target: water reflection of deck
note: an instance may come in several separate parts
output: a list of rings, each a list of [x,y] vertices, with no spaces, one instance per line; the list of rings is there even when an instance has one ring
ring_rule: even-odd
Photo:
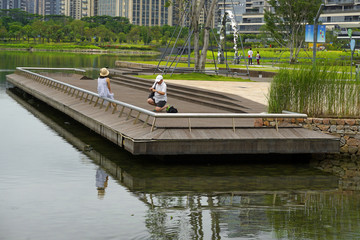
[[[80,80],[82,76],[74,74],[57,76],[57,80],[47,83],[47,78],[43,76],[26,76],[16,73],[7,76],[8,81],[32,95],[66,114],[135,155],[167,155],[190,154],[255,154],[284,153],[288,154],[311,153],[339,152],[339,138],[298,127],[281,128],[278,132],[275,128],[253,128],[254,118],[232,117],[220,118],[202,118],[190,121],[190,118],[182,117],[169,119],[158,116],[152,116],[153,112],[146,110],[147,106],[143,96],[148,94],[142,90],[133,89],[127,86],[115,85],[111,88],[123,99],[142,110],[141,114],[128,108],[112,109],[108,111],[108,107],[99,108],[98,100],[88,92],[95,91],[96,83],[91,80]],[[228,111],[195,103],[191,103],[177,99],[171,99],[172,104],[187,109],[187,113],[198,114],[200,110],[205,114],[223,115],[230,114],[237,115]],[[259,113],[260,110],[264,110],[264,106],[255,105],[248,100],[240,99],[238,105],[242,112],[253,113]],[[172,113],[172,117],[181,115]],[[76,94],[74,88],[78,89]]]

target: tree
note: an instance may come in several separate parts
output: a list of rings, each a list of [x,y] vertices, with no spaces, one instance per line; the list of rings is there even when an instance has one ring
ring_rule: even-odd
[[[265,10],[264,18],[265,22],[265,30],[280,46],[289,48],[290,52],[290,63],[295,63],[297,59],[300,50],[304,42],[305,30],[305,24],[312,24],[322,0],[269,0],[268,2],[272,8],[273,12]]]
[[[136,26],[132,27],[130,31],[127,35],[129,40],[132,42],[137,43],[140,39],[140,28],[139,26]]]
[[[31,14],[25,11],[18,9],[0,9],[0,18],[2,19],[6,19],[4,24],[7,28],[7,23],[15,22],[19,22],[22,24],[20,25],[25,25],[29,24],[36,19],[40,19],[42,17],[39,15]]]
[[[121,32],[121,34],[120,32],[118,36],[119,42],[120,44],[124,42],[126,42],[127,38],[125,33]]]
[[[34,42],[37,37],[41,38],[40,39],[41,42],[41,40],[44,35],[44,34],[46,27],[43,21],[39,20],[37,20],[33,22],[31,26],[32,26],[34,39]]]
[[[194,53],[195,65],[195,69],[198,70],[199,68],[199,44],[200,26],[199,22],[200,18],[200,15],[205,3],[205,0],[199,0],[201,1],[193,0],[192,0],[191,9],[191,23],[190,28],[192,31],[193,37]]]
[[[22,34],[25,35],[26,35],[28,42],[29,44],[30,38],[31,37],[32,37],[33,30],[31,26],[32,25],[27,25],[23,27],[22,30]]]
[[[151,32],[150,31],[150,27],[146,26],[142,26],[140,32],[141,37],[145,45],[149,44],[151,42],[152,38]]]
[[[100,42],[104,42],[105,41],[110,40],[111,36],[111,31],[107,29],[104,25],[100,25],[100,26],[95,28],[96,37],[99,38],[100,38]]]
[[[207,57],[207,52],[209,44],[210,32],[211,29],[210,26],[213,19],[214,10],[217,3],[217,0],[212,0],[210,4],[209,9],[205,12],[207,12],[206,21],[204,26],[203,45],[200,58],[199,63],[198,69],[203,70],[205,70],[205,66]]]
[[[9,32],[10,38],[13,37],[17,40],[21,37],[20,36],[22,30],[22,26],[20,22],[14,22],[9,24]]]
[[[48,27],[50,33],[50,37],[53,41],[58,42],[59,42],[63,39],[64,35],[64,32],[63,34],[61,26],[56,24],[53,24]]]
[[[84,34],[86,35],[84,35],[87,41],[91,42],[94,36],[95,36],[94,29],[87,27],[84,28]]]
[[[70,23],[70,26],[74,34],[76,39],[82,37],[80,36],[84,36],[84,30],[86,22],[84,22],[80,20],[75,20]]]
[[[205,0],[196,1],[198,0],[193,0],[191,6],[191,24],[190,29],[192,30],[194,38],[193,39],[194,48],[195,66],[195,70],[204,70],[206,61],[207,51],[209,43],[210,31],[210,26],[212,22],[214,11],[215,5],[216,7],[217,0],[212,0],[208,3],[211,5],[207,8],[204,8],[205,4]],[[206,19],[205,21],[204,30],[203,47],[200,56],[200,27],[199,23],[200,17],[202,10],[204,10]]]
[[[8,33],[5,27],[6,26],[0,26],[0,38],[2,38],[6,37]]]
[[[155,40],[157,44],[160,41],[161,37],[161,28],[159,26],[155,26],[151,28],[151,34]]]

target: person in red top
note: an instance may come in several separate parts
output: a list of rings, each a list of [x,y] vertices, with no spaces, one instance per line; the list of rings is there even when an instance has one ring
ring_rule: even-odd
[[[251,47],[250,50],[248,52],[248,64],[251,65],[252,65],[253,52]]]

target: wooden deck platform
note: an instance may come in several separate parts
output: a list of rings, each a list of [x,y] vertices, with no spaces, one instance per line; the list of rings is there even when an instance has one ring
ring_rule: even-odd
[[[123,110],[96,106],[93,101],[80,95],[72,93],[64,88],[45,83],[40,76],[37,80],[19,72],[7,76],[8,82],[59,110],[133,154],[140,155],[211,154],[252,154],[285,153],[289,154],[304,153],[323,153],[339,151],[339,138],[301,128],[280,128],[277,132],[276,128],[254,128],[254,118],[240,118],[235,120],[218,118],[212,119],[205,118],[191,119],[191,128],[189,128],[189,119],[184,118],[158,119],[154,128],[149,122],[153,122],[152,117],[125,109]],[[111,84],[116,99],[145,109],[153,110],[146,102],[148,92],[124,85]],[[208,104],[197,103],[171,97],[171,88],[177,88],[169,85],[168,99],[169,103],[177,107],[181,112],[194,113],[229,113],[220,106],[212,107]],[[57,74],[41,73],[54,79],[95,93],[97,85],[95,80],[81,80],[82,75],[70,73],[66,74]],[[245,108],[249,113],[258,113],[265,110],[265,106],[237,96],[230,96],[233,102],[239,105],[243,113]]]

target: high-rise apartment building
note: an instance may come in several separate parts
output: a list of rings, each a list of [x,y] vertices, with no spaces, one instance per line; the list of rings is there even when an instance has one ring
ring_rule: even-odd
[[[76,19],[81,19],[82,17],[99,16],[105,15],[115,17],[124,17],[128,18],[130,22],[136,25],[149,26],[173,25],[173,6],[166,6],[166,0],[61,0],[61,14],[72,17]]]
[[[61,8],[61,14],[68,16],[70,16],[75,19],[80,19],[84,17],[88,17],[95,16],[97,15],[98,5],[98,0],[61,0],[61,5],[60,10]]]
[[[224,11],[230,11],[234,14],[236,22],[238,23],[240,32],[243,33],[259,33],[261,27],[264,23],[264,16],[265,10],[270,10],[270,6],[266,0],[219,0],[218,5],[217,24],[219,28],[221,24],[224,13]],[[231,31],[229,27],[227,27],[227,31]]]
[[[60,10],[61,0],[0,0],[0,8],[3,9],[20,9],[28,12],[33,14],[46,15],[57,15],[61,14]]]
[[[147,26],[153,26],[172,25],[173,19],[173,6],[166,6],[166,0],[102,0],[98,0],[98,15],[106,15],[115,17],[118,16],[129,18],[130,22],[136,25]]]
[[[325,0],[325,6],[320,16],[319,21],[326,25],[328,29],[332,29],[336,27],[345,28],[359,28],[360,24],[360,0]]]
[[[22,7],[23,0],[0,0],[0,8],[3,9],[13,9],[20,8],[20,10],[23,6]]]
[[[115,17],[120,17],[118,16],[125,17],[131,20],[132,13],[131,8],[132,10],[132,1],[126,0],[98,0],[98,8],[97,15],[102,16],[100,15],[105,15]]]
[[[35,11],[34,13],[41,15],[59,15],[60,13],[60,0],[35,0]],[[28,0],[27,2],[29,3],[32,2]]]
[[[161,26],[166,24],[168,25],[172,25],[172,6],[166,7],[166,0],[133,0],[133,4],[132,13],[133,11],[131,22],[136,25],[149,26]]]
[[[231,10],[235,14],[235,18],[239,26],[240,33],[260,33],[261,26],[265,24],[264,17],[265,10],[271,11],[271,8],[267,0],[219,0],[218,5],[217,25],[220,26],[224,10]],[[360,27],[360,0],[324,0],[325,6],[320,16],[319,21],[326,25],[328,29],[333,29],[339,27]],[[230,28],[226,29],[230,31]]]

